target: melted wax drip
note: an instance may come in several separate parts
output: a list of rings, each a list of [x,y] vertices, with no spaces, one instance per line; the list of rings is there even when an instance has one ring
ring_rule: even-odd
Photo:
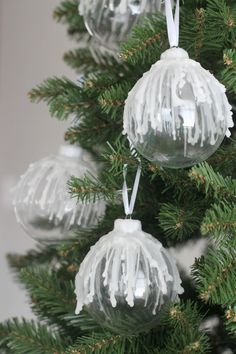
[[[187,144],[194,145],[200,141],[202,147],[207,142],[214,146],[220,135],[225,134],[230,137],[230,132],[228,128],[233,127],[231,107],[225,94],[226,88],[217,81],[215,77],[208,71],[202,68],[199,63],[189,58],[186,52],[179,48],[177,49],[173,48],[163,53],[161,60],[154,64],[150,70],[144,74],[129,93],[125,106],[124,117],[124,129],[123,133],[128,135],[129,139],[133,144],[142,143],[149,130],[153,129],[154,133],[161,132],[165,132],[176,141],[180,127],[180,119],[183,119],[185,155],[187,154]],[[175,58],[175,53],[180,54],[180,57]]]
[[[130,0],[119,0],[119,4],[117,0],[80,0],[79,13],[85,18],[85,22],[90,33],[92,36],[95,29],[99,32],[100,28],[102,33],[96,33],[99,37],[103,37],[101,42],[109,48],[114,48],[114,41],[120,42],[125,40],[131,29],[136,23],[138,19],[138,15],[148,13],[154,13],[163,10],[163,4],[161,0],[142,0],[138,1]],[[105,31],[105,27],[107,27],[107,31]]]
[[[81,264],[79,272],[76,277],[76,289],[77,301],[76,314],[80,313],[84,305],[92,303],[96,294],[99,299],[100,295],[95,293],[96,285],[98,281],[96,272],[100,265],[105,261],[105,267],[102,276],[103,287],[107,287],[111,305],[115,308],[117,305],[116,293],[118,293],[121,282],[125,288],[124,293],[125,301],[130,307],[134,307],[134,303],[137,293],[137,285],[140,279],[140,273],[145,284],[145,289],[142,289],[143,296],[147,305],[151,290],[150,285],[155,286],[157,290],[157,296],[152,311],[154,316],[162,303],[163,305],[165,295],[167,295],[167,283],[172,282],[171,301],[176,301],[178,297],[183,291],[178,271],[175,263],[169,255],[167,251],[162,247],[161,243],[148,234],[140,230],[132,233],[128,232],[126,233],[116,229],[104,236],[93,246]],[[167,263],[167,259],[173,271],[173,278],[169,273]],[[100,300],[99,304],[101,312],[105,310]],[[142,269],[140,269],[140,261],[142,258]]]
[[[39,207],[41,214],[46,216],[51,222],[53,218],[58,226],[61,222],[65,223],[65,227],[69,229],[73,226],[84,226],[96,224],[99,218],[104,212],[105,207],[104,202],[88,203],[87,204],[79,202],[74,198],[72,199],[68,191],[67,182],[73,174],[78,177],[83,177],[87,171],[85,166],[81,168],[79,160],[72,163],[75,167],[71,169],[71,164],[67,166],[66,160],[62,160],[62,157],[51,156],[30,165],[25,174],[21,176],[21,178],[16,188],[14,201],[13,203],[15,207],[19,222],[20,222],[19,217],[17,214],[17,209],[19,205],[25,205],[25,211]]]

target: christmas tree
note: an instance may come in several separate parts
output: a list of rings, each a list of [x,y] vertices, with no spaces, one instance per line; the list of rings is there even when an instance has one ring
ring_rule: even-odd
[[[89,173],[83,178],[74,175],[68,182],[68,189],[73,199],[80,203],[89,203],[102,200],[106,202],[106,213],[95,226],[81,228],[59,242],[38,244],[38,248],[23,255],[8,255],[9,264],[28,293],[35,320],[12,319],[0,325],[0,343],[1,353],[32,354],[74,353],[81,354],[99,353],[104,354],[153,354],[236,353],[236,179],[236,154],[235,131],[231,128],[231,137],[225,139],[220,148],[206,161],[189,168],[168,169],[147,160],[129,144],[126,136],[122,134],[124,105],[129,92],[135,84],[169,46],[165,14],[159,11],[144,19],[134,27],[126,42],[120,45],[119,55],[114,55],[114,51],[103,48],[89,35],[84,23],[84,19],[78,11],[79,0],[65,0],[55,9],[54,19],[67,25],[69,34],[75,41],[77,48],[65,54],[64,59],[81,77],[73,82],[65,77],[52,77],[41,83],[28,94],[32,102],[46,102],[53,117],[63,121],[75,116],[73,123],[65,134],[65,141],[74,145],[78,144],[89,152],[101,167],[96,178]],[[205,238],[207,244],[204,254],[193,263],[190,276],[179,267],[184,290],[179,303],[170,302],[161,315],[158,325],[132,333],[114,332],[93,319],[85,309],[76,316],[75,277],[85,256],[98,240],[113,229],[114,219],[124,219],[122,192],[124,165],[128,166],[127,185],[132,187],[138,165],[143,169],[133,219],[141,220],[143,229],[161,242],[165,248],[174,248],[177,255],[186,244],[193,244]],[[181,2],[180,19],[180,47],[186,50],[191,58],[208,70],[226,87],[228,99],[234,110],[236,87],[236,6],[233,0],[190,0]]]

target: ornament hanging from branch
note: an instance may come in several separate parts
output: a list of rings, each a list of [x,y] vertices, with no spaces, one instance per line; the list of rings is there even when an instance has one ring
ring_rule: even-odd
[[[168,252],[157,239],[142,231],[142,226],[140,220],[122,219],[115,220],[114,228],[111,232],[101,238],[90,250],[81,265],[75,280],[77,300],[76,314],[80,313],[84,306],[94,319],[102,325],[117,333],[138,333],[155,327],[160,323],[163,312],[171,302],[179,301],[178,295],[183,292],[179,275],[175,262]],[[126,216],[131,216],[134,206],[140,177],[141,169],[138,169],[130,203],[128,199],[128,189],[126,183],[127,166],[124,166],[124,177],[123,198]]]
[[[80,14],[84,17],[84,21],[89,33],[97,39],[98,43],[107,48],[116,52],[118,51],[119,45],[122,42],[126,40],[133,26],[137,24],[140,19],[140,15],[146,15],[160,11],[164,11],[163,0],[88,0],[80,0],[79,10]]]
[[[228,101],[225,88],[210,72],[206,70],[197,62],[190,59],[186,51],[178,47],[179,39],[179,0],[177,0],[174,20],[170,0],[165,0],[169,43],[171,48],[164,52],[161,57],[143,77],[138,81],[130,92],[125,104],[124,115],[124,134],[127,134],[130,143],[147,159],[164,167],[175,168],[189,167],[205,160],[215,152],[222,142],[225,136],[230,137],[229,127],[233,127],[231,107]]]
[[[68,189],[68,182],[72,175],[83,179],[87,173],[97,176],[97,168],[95,164],[88,153],[79,146],[67,145],[63,145],[60,149],[58,154],[49,156],[30,165],[27,171],[21,178],[15,190],[14,207],[15,213],[18,221],[25,231],[33,238],[39,241],[53,242],[73,234],[79,228],[84,228],[96,224],[104,214],[105,210],[105,205],[104,201],[98,201],[94,203],[83,203],[71,198]]]

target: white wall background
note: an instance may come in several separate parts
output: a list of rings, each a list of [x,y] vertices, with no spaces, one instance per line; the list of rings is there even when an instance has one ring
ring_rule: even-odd
[[[59,122],[54,118],[50,117],[47,108],[44,104],[31,104],[27,97],[27,92],[33,87],[44,79],[52,75],[66,75],[73,79],[75,77],[62,61],[62,54],[75,45],[66,37],[66,27],[54,22],[52,18],[53,9],[59,4],[60,0],[0,0],[0,137],[0,321],[13,316],[24,316],[28,317],[31,315],[25,294],[17,284],[6,263],[5,256],[6,252],[17,252],[21,253],[30,248],[34,245],[33,241],[23,232],[17,224],[10,203],[9,189],[17,180],[20,174],[24,172],[30,163],[56,151],[59,145],[63,140],[63,134],[67,125]]]

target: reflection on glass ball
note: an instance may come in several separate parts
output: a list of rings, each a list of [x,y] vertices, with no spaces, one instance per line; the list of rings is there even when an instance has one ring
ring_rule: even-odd
[[[103,215],[105,210],[105,205],[103,201],[85,204],[72,199],[68,191],[68,182],[71,176],[75,176],[81,178],[88,172],[96,176],[97,172],[94,164],[86,151],[77,146],[68,146],[61,146],[58,155],[52,155],[30,165],[27,171],[21,178],[15,190],[14,207],[17,219],[26,232],[33,238],[40,241],[54,242],[69,235],[72,236],[75,231],[81,228],[96,224]]]
[[[169,303],[179,301],[178,294],[182,293],[181,282],[177,268],[175,263],[166,250],[162,247],[161,243],[150,235],[145,233],[141,229],[141,223],[136,220],[116,220],[114,230],[107,235],[101,238],[97,244],[91,249],[82,264],[76,279],[77,308],[76,313],[80,312],[84,305],[93,318],[103,326],[117,333],[136,333],[149,330],[159,324],[164,311]]]
[[[207,159],[217,150],[226,135],[230,135],[228,128],[233,126],[231,107],[228,102],[225,92],[225,87],[218,82],[214,76],[200,66],[200,64],[190,59],[185,51],[179,48],[172,48],[163,53],[161,58],[136,84],[130,92],[125,106],[124,117],[124,132],[128,137],[132,145],[147,159],[164,167],[175,168],[182,168],[191,166]]]
[[[100,43],[110,49],[117,50],[120,43],[126,40],[132,28],[137,22],[140,15],[149,14],[164,10],[163,1],[159,0],[80,0],[79,12],[84,18],[85,24],[90,34],[96,38]]]

